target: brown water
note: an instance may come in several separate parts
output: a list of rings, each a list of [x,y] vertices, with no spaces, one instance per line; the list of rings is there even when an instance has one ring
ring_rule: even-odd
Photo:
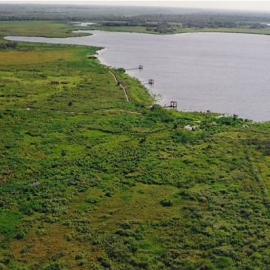
[[[60,39],[32,38],[28,37],[7,37],[12,40],[66,44],[92,45],[106,48],[98,53],[102,63],[112,66],[125,68],[130,75],[136,77],[153,92],[161,95],[160,105],[167,104],[172,100],[177,100],[179,110],[188,111],[210,111],[223,113],[234,114],[257,121],[270,121],[270,36],[236,34],[212,33],[199,33],[163,36],[129,33],[117,33],[92,31],[93,35],[88,37],[83,37]],[[150,78],[155,79],[155,84],[151,87],[147,83]],[[133,69],[140,65],[144,65],[144,70]]]

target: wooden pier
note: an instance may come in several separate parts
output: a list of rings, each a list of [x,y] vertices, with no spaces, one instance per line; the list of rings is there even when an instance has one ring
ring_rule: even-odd
[[[153,85],[154,84],[154,80],[153,79],[149,79],[148,82],[148,84]]]
[[[169,106],[167,106],[165,105],[166,108],[175,109],[177,109],[177,102],[175,101],[171,101]]]

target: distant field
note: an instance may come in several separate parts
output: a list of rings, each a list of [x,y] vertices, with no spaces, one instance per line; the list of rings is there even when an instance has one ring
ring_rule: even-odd
[[[66,51],[62,52],[58,50],[55,51],[46,51],[38,53],[36,52],[27,52],[29,53],[21,52],[17,51],[17,52],[12,51],[6,52],[0,54],[0,59],[1,65],[5,66],[14,65],[27,64],[48,63],[46,62],[64,61],[71,60],[73,56],[71,52]]]
[[[77,36],[81,34],[75,34],[71,32],[77,29],[77,28],[70,24],[62,23],[51,22],[37,21],[13,21],[9,22],[1,21],[0,26],[0,36],[14,35],[29,36],[55,37],[62,37]]]
[[[266,28],[259,29],[241,28],[225,28],[222,27],[218,28],[204,28],[200,29],[192,28],[176,28],[176,33],[196,32],[216,32],[233,33],[241,33],[252,34],[256,34],[269,35],[270,33],[270,27]]]

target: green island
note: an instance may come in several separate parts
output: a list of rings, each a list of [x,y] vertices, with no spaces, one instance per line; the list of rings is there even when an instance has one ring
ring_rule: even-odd
[[[203,270],[212,269],[267,269],[270,264],[270,123],[257,123],[234,116],[227,117],[212,113],[187,113],[162,108],[138,81],[126,75],[122,69],[116,70],[102,65],[93,56],[99,48],[72,46],[8,42],[2,38],[7,35],[36,35],[41,33],[45,36],[71,36],[71,27],[63,23],[6,22],[0,26],[0,138],[1,156],[0,179],[0,269],[4,270],[115,269],[119,270],[146,269],[152,270],[173,269]],[[125,87],[130,101],[127,101],[119,83]]]

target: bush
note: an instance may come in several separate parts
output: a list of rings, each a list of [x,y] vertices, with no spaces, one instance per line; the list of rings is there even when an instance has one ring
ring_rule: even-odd
[[[44,268],[42,269],[45,270],[63,270],[67,269],[62,263],[56,262],[52,262],[54,263],[51,263],[47,266]]]
[[[118,68],[117,71],[120,72],[125,73],[125,69],[123,68]]]
[[[15,236],[15,237],[17,240],[21,240],[25,238],[25,233],[22,231],[18,231]]]
[[[169,207],[173,206],[173,202],[172,201],[167,199],[164,199],[160,201],[160,204],[164,207]]]
[[[171,112],[170,111],[165,109],[159,105],[155,104],[156,105],[153,105],[150,111],[149,117],[149,121],[150,120],[154,122],[158,122],[161,121],[165,123],[168,123],[174,120],[174,118]]]

